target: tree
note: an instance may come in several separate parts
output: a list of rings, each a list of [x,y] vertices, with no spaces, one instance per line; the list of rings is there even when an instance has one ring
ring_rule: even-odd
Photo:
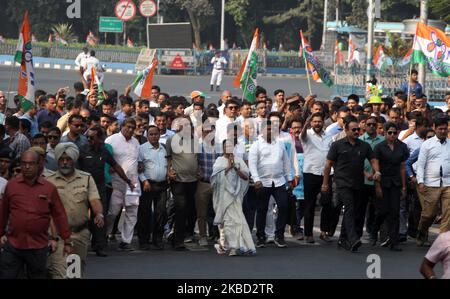
[[[368,5],[368,1],[366,0],[352,0],[351,3],[351,13],[346,19],[346,21],[350,24],[355,25],[359,28],[367,29],[368,23],[367,11]]]
[[[186,11],[189,17],[194,33],[194,37],[195,43],[199,48],[201,45],[201,32],[207,24],[205,18],[213,16],[215,12],[213,6],[209,0],[170,0],[165,1],[172,5],[172,3],[180,9]]]
[[[450,5],[448,1],[449,0],[430,0],[429,2],[429,6],[431,9],[432,14],[436,16],[437,18],[442,20],[448,23],[450,22]]]
[[[303,30],[306,36],[310,37],[312,43],[317,45],[321,36],[321,28],[323,17],[323,0],[304,0],[302,1],[298,1],[295,7],[293,7],[288,10],[275,15],[269,16],[263,18],[264,23],[271,24],[278,24],[276,25],[284,24],[289,21],[306,19],[306,29],[303,23],[301,27],[307,30]],[[298,36],[298,33],[295,34]]]

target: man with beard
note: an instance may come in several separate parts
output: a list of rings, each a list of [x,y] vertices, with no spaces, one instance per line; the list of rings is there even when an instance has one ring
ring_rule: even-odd
[[[77,254],[81,260],[81,276],[85,269],[89,241],[90,237],[89,224],[89,213],[92,213],[97,227],[103,227],[104,223],[103,209],[94,179],[89,173],[83,172],[75,169],[75,164],[79,156],[79,151],[76,145],[70,142],[58,144],[55,149],[55,157],[58,163],[58,171],[48,177],[47,180],[56,186],[59,195],[66,211],[72,238],[74,254]],[[49,274],[54,278],[66,278],[67,266],[66,262],[58,247],[56,254],[51,255],[48,260],[48,266]]]

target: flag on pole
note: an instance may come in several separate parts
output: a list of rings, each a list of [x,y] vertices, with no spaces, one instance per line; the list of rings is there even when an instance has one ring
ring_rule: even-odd
[[[28,10],[25,13],[23,22],[19,36],[19,39],[15,56],[15,61],[20,63],[19,79],[18,90],[18,94],[20,98],[20,104],[23,109],[26,112],[31,109],[34,105],[35,79],[34,75],[33,62],[32,47],[28,17]]]
[[[300,34],[302,45],[302,49],[301,53],[308,63],[308,68],[311,72],[313,79],[317,82],[322,82],[329,87],[333,85],[332,81],[329,74],[320,62],[316,54],[312,50],[311,46],[307,40],[303,35],[302,30],[300,30]]]
[[[257,73],[257,69],[258,57],[256,51],[258,47],[258,38],[259,30],[260,29],[256,28],[249,51],[244,62],[241,67],[239,72],[235,79],[234,78],[233,84],[236,88],[240,87],[243,91],[243,98],[252,103],[254,103],[256,99]]]
[[[344,57],[340,49],[339,50],[339,45],[338,40],[336,40],[335,45],[335,61],[336,65],[340,66],[344,65]]]
[[[86,38],[86,43],[92,46],[95,46],[97,42],[97,40],[93,33],[90,30],[89,33]]]
[[[158,60],[154,59],[149,67],[148,67],[141,72],[138,73],[133,83],[133,87],[132,87],[134,94],[135,94],[139,97],[145,99],[150,99],[151,97],[151,90],[153,77],[156,67],[158,64]]]
[[[97,85],[98,87],[98,92],[100,95],[103,91],[103,86],[97,75],[97,73],[95,67],[92,67],[91,70],[91,78],[90,91],[93,91],[94,89],[94,85]]]
[[[411,63],[419,63],[421,64],[426,63],[429,69],[435,74],[442,77],[450,76],[450,38],[445,35],[445,33],[438,29],[424,24],[419,21],[417,24],[412,56]]]
[[[411,48],[406,54],[403,58],[399,63],[399,66],[404,67],[402,66],[410,65],[408,64],[412,61],[411,60],[413,49]]]
[[[372,61],[373,65],[378,69],[382,71],[383,71],[390,65],[392,65],[392,60],[385,54],[382,46],[380,45],[378,48]]]
[[[354,58],[354,53],[355,47],[351,37],[351,34],[349,37],[348,54],[348,59],[347,59],[349,67],[353,62]]]

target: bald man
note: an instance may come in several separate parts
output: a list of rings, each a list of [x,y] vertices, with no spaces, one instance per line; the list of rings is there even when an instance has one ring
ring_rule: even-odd
[[[221,95],[220,98],[219,103],[220,101],[220,105],[217,109],[219,112],[219,117],[222,117],[224,114],[224,110],[226,102],[232,98],[232,94],[230,90],[224,90]]]

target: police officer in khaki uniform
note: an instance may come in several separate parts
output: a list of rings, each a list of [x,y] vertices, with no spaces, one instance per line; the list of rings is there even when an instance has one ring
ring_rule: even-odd
[[[102,210],[102,206],[95,182],[90,174],[75,169],[74,165],[80,155],[76,144],[69,142],[58,144],[55,148],[55,157],[58,163],[58,171],[48,177],[47,180],[55,185],[66,211],[71,232],[72,232],[71,239],[73,243],[73,253],[79,256],[81,261],[81,275],[83,275],[86,264],[86,260],[90,235],[88,228],[90,212],[95,215],[95,225],[101,228],[104,224]],[[51,255],[48,260],[48,267],[49,275],[53,278],[65,278],[67,266],[66,259],[62,253],[59,245],[57,251]]]

